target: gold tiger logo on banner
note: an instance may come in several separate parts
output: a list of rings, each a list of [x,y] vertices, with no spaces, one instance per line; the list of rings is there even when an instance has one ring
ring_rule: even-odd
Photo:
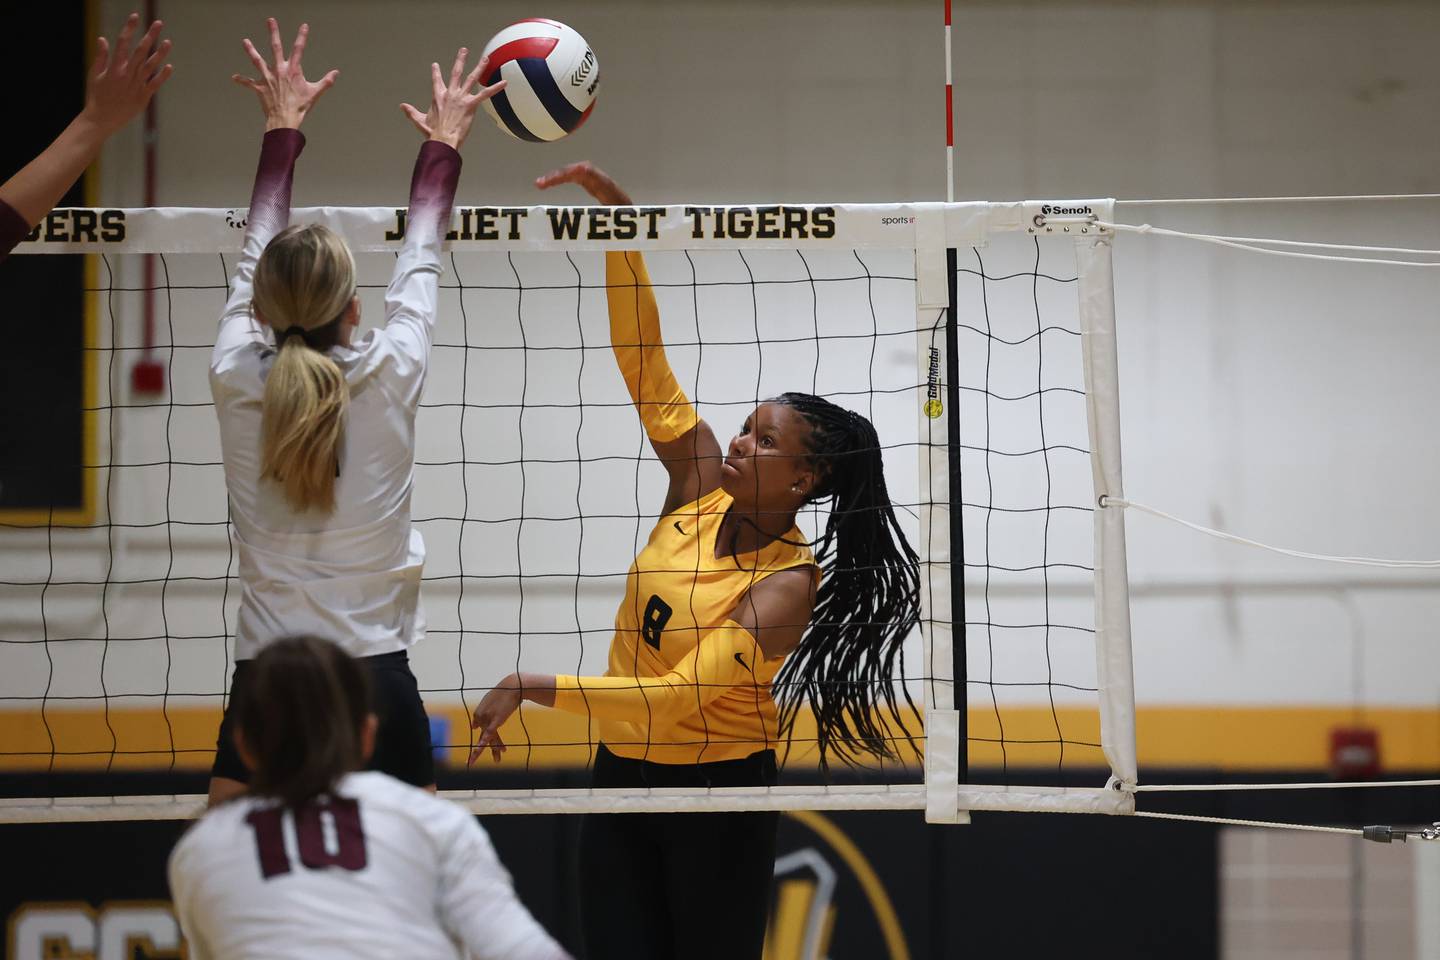
[[[910,960],[908,945],[892,902],[873,867],[857,845],[831,819],[812,811],[788,811],[783,815],[803,828],[808,843],[778,855],[775,867],[775,889],[763,960],[823,960],[832,954],[831,947],[838,926],[842,938],[853,936],[853,931],[870,925],[885,945],[886,960]],[[838,913],[835,898],[842,882],[857,885],[869,910],[858,915]]]

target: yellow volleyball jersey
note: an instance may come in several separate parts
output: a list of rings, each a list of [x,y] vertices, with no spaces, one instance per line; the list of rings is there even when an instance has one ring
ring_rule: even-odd
[[[744,638],[744,645],[716,647],[729,670],[700,668],[699,678],[690,680],[689,696],[679,691],[680,709],[647,710],[655,701],[632,697],[631,709],[591,709],[598,718],[601,740],[619,756],[665,763],[690,763],[737,759],[774,746],[778,738],[777,712],[770,686],[785,658],[765,659],[751,636],[729,620],[739,601],[756,583],[777,571],[816,563],[798,528],[755,552],[715,557],[717,533],[733,499],[721,488],[661,518],[629,571],[625,597],[617,612],[606,678],[656,678],[670,676],[687,657],[692,664],[699,639],[722,630]],[[584,678],[577,678],[581,689],[570,691],[571,700],[584,700]],[[713,684],[723,677],[723,689],[695,690],[696,685]]]

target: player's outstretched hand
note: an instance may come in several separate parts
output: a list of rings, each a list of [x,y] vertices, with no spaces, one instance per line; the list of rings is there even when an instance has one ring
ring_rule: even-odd
[[[260,77],[256,79],[238,74],[232,76],[234,82],[255,92],[266,118],[266,129],[298,128],[318,100],[336,81],[340,71],[332,69],[317,81],[310,81],[305,78],[302,67],[302,59],[308,36],[308,24],[301,24],[289,56],[285,57],[277,20],[270,18],[268,24],[274,64],[267,64],[248,37],[241,42]]]
[[[86,101],[80,117],[95,124],[106,137],[121,128],[145,108],[154,94],[173,73],[173,65],[165,63],[172,46],[170,39],[158,40],[163,24],[157,19],[131,48],[131,42],[140,23],[139,13],[131,13],[118,34],[113,50],[104,36],[98,38],[95,57],[87,77]]]
[[[476,111],[481,104],[505,88],[506,82],[502,80],[488,87],[480,86],[477,92],[471,93],[478,85],[488,63],[488,57],[484,57],[468,75],[464,71],[469,49],[462,47],[458,52],[450,73],[448,85],[443,79],[438,62],[431,65],[432,99],[428,112],[422,112],[409,103],[401,103],[401,109],[421,133],[431,140],[439,141],[458,149],[468,136]]]
[[[487,748],[491,751],[494,761],[498,762],[506,748],[498,730],[519,706],[523,698],[520,677],[513,673],[504,678],[488,692],[474,711],[471,724],[472,730],[478,731],[478,737],[469,759],[469,764],[473,764]]]
[[[538,189],[548,189],[561,184],[571,183],[581,186],[599,203],[612,206],[621,205],[632,205],[631,198],[611,177],[588,161],[581,161],[561,168],[536,179],[535,184]]]

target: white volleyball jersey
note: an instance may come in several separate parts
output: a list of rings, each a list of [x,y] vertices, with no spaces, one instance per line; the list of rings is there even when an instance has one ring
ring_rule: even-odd
[[[568,956],[518,900],[509,877],[480,824],[465,809],[381,773],[365,772],[344,776],[331,796],[293,812],[275,801],[243,797],[208,811],[180,840],[169,859],[169,880],[176,913],[189,944],[190,960],[359,958],[425,960],[466,956],[490,960],[563,960]]]
[[[335,511],[297,513],[288,505],[280,483],[261,479],[261,421],[265,382],[276,353],[272,332],[255,321],[251,312],[254,266],[269,240],[288,223],[291,171],[303,140],[296,130],[267,133],[241,255],[212,355],[210,373],[238,555],[241,600],[236,629],[235,657],[250,660],[267,641],[304,633],[331,640],[356,657],[405,650],[424,636],[425,626],[419,596],[426,547],[411,522],[415,416],[428,365],[437,306],[441,234],[449,216],[460,165],[459,156],[446,145],[427,141],[416,164],[406,238],[385,297],[385,323],[355,343],[327,351],[346,377],[351,397],[339,457]]]

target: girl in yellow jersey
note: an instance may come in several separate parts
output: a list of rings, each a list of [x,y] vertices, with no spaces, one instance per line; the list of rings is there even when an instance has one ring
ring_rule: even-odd
[[[666,360],[657,308],[644,262],[639,253],[608,253],[606,267],[612,348],[653,447],[670,477],[663,514],[629,572],[604,677],[510,674],[485,696],[472,717],[478,736],[472,762],[488,748],[497,760],[505,747],[498,730],[524,699],[598,720],[601,738],[592,775],[595,787],[758,786],[776,783],[775,745],[785,741],[802,705],[814,711],[821,765],[832,751],[848,761],[864,754],[894,757],[879,706],[899,721],[895,689],[902,641],[918,620],[918,562],[897,524],[885,485],[879,439],[868,419],[812,395],[789,392],[757,406],[724,451],[679,385]],[[620,814],[587,817],[580,836],[581,913],[588,958],[760,958],[774,861],[776,813]],[[580,162],[538,179],[539,188],[575,183],[606,205],[631,205],[630,197],[592,164]],[[832,501],[828,524],[815,553],[795,526],[796,515],[807,503]]]

